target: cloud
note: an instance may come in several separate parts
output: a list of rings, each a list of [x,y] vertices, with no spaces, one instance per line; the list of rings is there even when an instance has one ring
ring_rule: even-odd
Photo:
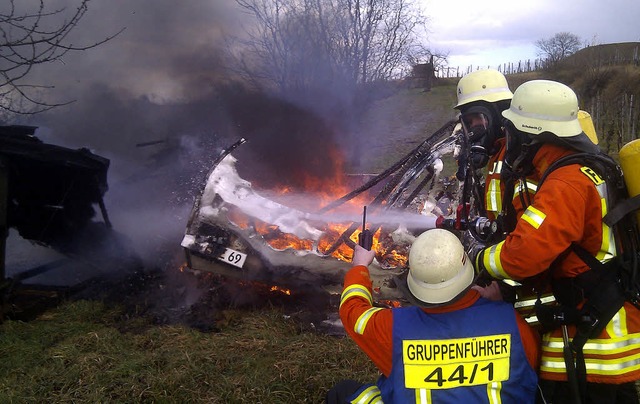
[[[615,0],[604,2],[597,0],[570,0],[559,2],[552,0],[540,0],[533,2],[518,2],[502,0],[481,3],[471,0],[460,0],[456,2],[444,2],[436,0],[424,0],[425,12],[431,20],[429,44],[441,51],[449,51],[451,65],[470,63],[478,65],[496,65],[506,62],[514,62],[536,57],[535,41],[542,38],[548,38],[558,32],[567,31],[579,36],[587,44],[592,44],[640,41],[640,32],[637,28],[637,17],[640,13],[640,2],[633,0]]]

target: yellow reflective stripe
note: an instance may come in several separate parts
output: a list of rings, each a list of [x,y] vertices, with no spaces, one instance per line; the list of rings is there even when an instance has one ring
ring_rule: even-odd
[[[585,354],[595,354],[600,355],[617,354],[640,348],[640,332],[618,337],[614,337],[610,339],[589,339],[582,349]],[[562,338],[550,337],[545,334],[542,343],[543,356],[545,352],[553,352],[557,353],[562,351],[564,344]]]
[[[353,284],[344,289],[341,295],[340,308],[344,302],[350,298],[357,296],[365,298],[372,306],[373,302],[372,296],[369,290],[364,286],[357,284]]]
[[[358,334],[362,335],[364,332],[367,324],[370,319],[374,313],[378,311],[383,310],[382,308],[370,308],[361,314],[356,323],[354,326],[354,331]]]
[[[494,162],[493,167],[488,171],[488,175],[499,174],[501,174],[503,161],[499,160],[499,161]]]
[[[502,383],[500,382],[495,382],[487,384],[487,393],[489,401],[489,403],[494,404],[501,404],[501,398],[500,391],[501,393]]]
[[[492,178],[487,188],[487,194],[485,203],[487,211],[492,212],[498,212],[502,211],[502,195],[500,191],[500,179]]]
[[[383,404],[381,397],[381,393],[379,389],[376,385],[374,385],[367,388],[360,393],[357,397],[350,401],[350,403],[355,404]]]
[[[525,211],[521,217],[525,221],[530,224],[536,229],[538,229],[544,221],[546,217],[546,214],[532,206],[529,206]]]
[[[616,254],[616,249],[614,235],[610,227],[603,222],[602,225],[602,243],[600,249],[596,255],[597,259],[602,262],[605,263],[612,259]],[[600,195],[601,199],[601,217],[604,218],[608,212],[608,206],[606,198],[607,192],[606,183],[603,182],[595,186]]]
[[[525,191],[525,182],[526,184],[526,188],[529,194],[534,195],[537,191],[537,183],[532,181],[527,180],[526,182],[521,180],[514,186],[514,199],[519,196],[521,192]]]
[[[500,279],[504,279],[509,277],[502,267],[500,260],[500,255],[501,249],[505,241],[501,241],[499,244],[494,245],[489,248],[484,250],[484,253],[482,257],[483,263],[484,268],[487,269],[493,278]]]
[[[585,358],[585,366],[588,374],[594,374],[606,376],[616,376],[638,370],[640,369],[640,354],[636,354],[628,357],[612,359],[601,359]],[[558,357],[552,358],[543,358],[541,363],[540,370],[552,373],[565,373],[565,364],[563,358]]]
[[[431,390],[427,389],[415,389],[415,399],[417,404],[430,404],[432,403]]]
[[[623,306],[607,325],[606,328],[607,333],[611,336],[622,337],[628,334],[627,324],[626,317],[626,311]]]

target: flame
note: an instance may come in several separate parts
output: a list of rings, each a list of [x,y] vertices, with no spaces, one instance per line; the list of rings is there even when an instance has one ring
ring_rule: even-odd
[[[276,293],[289,296],[292,294],[291,290],[280,286],[274,285],[270,285],[266,284],[256,281],[239,281],[238,285],[251,288],[251,289],[265,293],[265,292],[272,293]]]
[[[270,291],[273,292],[279,292],[286,295],[291,295],[291,291],[292,290],[273,285],[275,286],[273,286],[270,287]]]
[[[348,241],[339,239],[353,224],[352,222],[340,223],[327,223],[322,230],[323,234],[315,244],[313,240],[302,239],[292,234],[282,232],[276,225],[270,224],[248,216],[237,207],[231,206],[227,214],[229,221],[241,229],[253,228],[271,248],[280,251],[289,249],[305,252],[316,252],[322,255],[327,255],[346,262],[351,262],[353,255],[353,246],[357,243],[361,228],[356,229],[350,236]],[[354,185],[349,185],[346,176],[338,174],[343,172],[343,159],[341,153],[337,150],[331,150],[329,158],[333,165],[331,172],[332,176],[315,177],[308,173],[302,172],[295,173],[299,184],[297,189],[290,185],[280,185],[271,190],[277,195],[284,195],[302,192],[308,195],[313,195],[313,199],[319,206],[309,208],[320,209],[352,191]],[[407,266],[407,252],[395,248],[393,240],[389,237],[382,237],[383,230],[378,228],[374,234],[372,248],[376,253],[376,257],[383,267],[394,268]],[[367,205],[371,200],[371,196],[364,192],[343,204],[343,208],[353,208],[354,216],[360,215],[362,206]]]
[[[188,263],[186,262],[185,262],[181,264],[178,269],[180,273],[181,272],[184,272],[188,267]]]
[[[250,225],[250,217],[248,216],[238,208],[235,206],[230,206],[227,215],[228,220],[234,225],[241,229],[247,229]]]

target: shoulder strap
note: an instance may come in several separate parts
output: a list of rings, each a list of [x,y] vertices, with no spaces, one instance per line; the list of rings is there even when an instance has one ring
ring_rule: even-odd
[[[628,214],[639,209],[640,209],[640,194],[635,196],[621,201],[612,209],[607,213],[603,219],[604,223],[611,227],[620,221],[624,217]]]
[[[609,156],[603,153],[598,154],[588,153],[576,153],[561,158],[552,163],[542,175],[538,183],[538,189],[546,179],[554,170],[567,165],[576,164],[587,165],[598,172],[601,176],[610,180],[615,179],[614,186],[619,187],[624,184],[622,177],[622,171],[616,162]]]

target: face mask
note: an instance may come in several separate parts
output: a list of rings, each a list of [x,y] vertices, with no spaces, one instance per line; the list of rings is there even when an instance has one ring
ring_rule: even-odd
[[[506,148],[504,162],[509,171],[516,175],[523,176],[529,175],[533,170],[533,159],[542,143],[534,143],[532,138],[524,132],[517,130],[511,121],[505,120],[504,124],[506,135]]]
[[[504,128],[505,126],[506,144],[506,149],[504,159],[505,164],[509,167],[512,168],[515,161],[520,155],[522,150],[522,139],[519,133],[511,121],[505,119]]]
[[[479,112],[474,112],[462,115],[463,127],[468,137],[470,144],[476,144],[482,141],[487,134],[489,130],[489,117],[483,113]]]
[[[464,132],[467,137],[469,148],[469,163],[476,169],[485,167],[489,160],[491,154],[495,152],[493,149],[495,141],[497,137],[495,132],[494,117],[489,105],[474,105],[464,110],[461,115],[461,120]],[[500,137],[503,134],[499,133]]]

